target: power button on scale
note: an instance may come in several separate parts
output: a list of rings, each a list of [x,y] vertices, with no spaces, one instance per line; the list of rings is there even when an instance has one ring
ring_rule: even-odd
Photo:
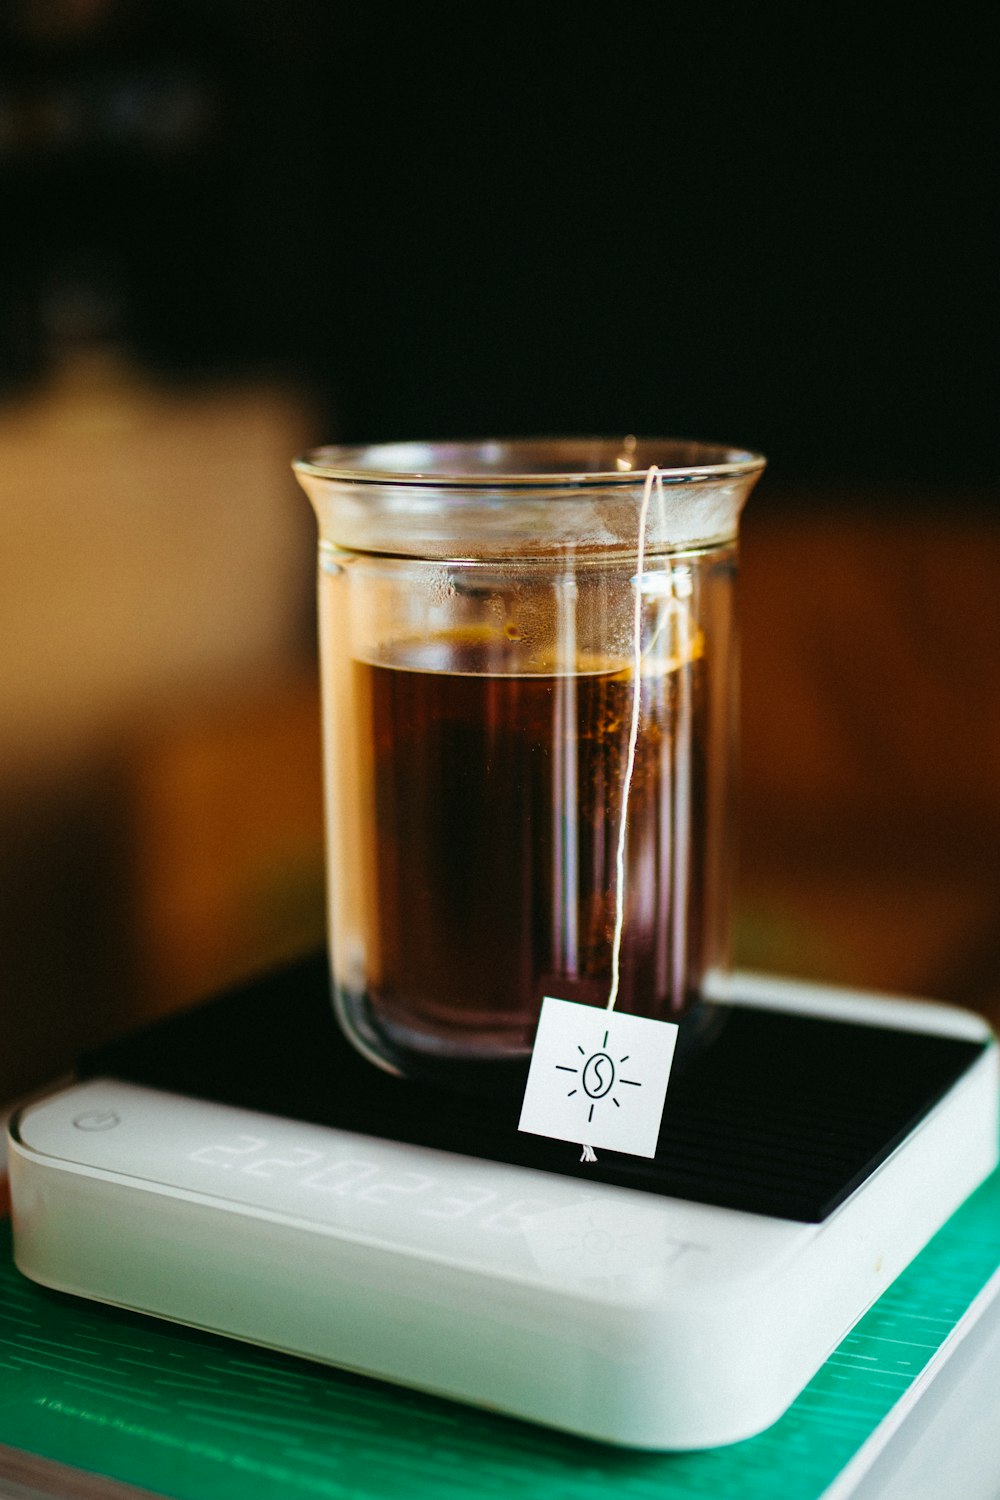
[[[105,1110],[101,1111],[91,1111],[79,1114],[73,1118],[72,1123],[75,1128],[86,1131],[104,1131],[114,1128],[121,1123],[120,1117],[114,1110]]]

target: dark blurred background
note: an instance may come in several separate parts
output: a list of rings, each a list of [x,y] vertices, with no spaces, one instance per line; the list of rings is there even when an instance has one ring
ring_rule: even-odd
[[[0,167],[7,208],[0,300],[4,378],[15,386],[44,373],[67,334],[85,320],[120,339],[147,368],[178,377],[270,368],[305,378],[320,401],[325,434],[340,438],[537,431],[709,431],[766,449],[781,480],[979,484],[992,478],[995,246],[989,233],[995,111],[985,81],[985,39],[953,13],[897,27],[887,19],[824,21],[815,16],[664,5],[653,28],[634,19],[498,21],[472,9],[374,8],[308,0],[9,0],[4,21]]]
[[[849,982],[919,990],[991,1009],[999,993],[1000,521],[995,495],[996,248],[991,227],[995,116],[984,36],[956,11],[906,20],[739,7],[520,16],[470,7],[385,9],[295,0],[9,0],[0,13],[0,998],[5,1040],[0,1098],[65,1068],[81,1045],[195,996],[322,936],[322,876],[310,513],[287,474],[289,454],[316,441],[594,431],[680,434],[748,445],[769,454],[769,473],[748,509],[744,537],[743,858],[736,951],[740,961]]]

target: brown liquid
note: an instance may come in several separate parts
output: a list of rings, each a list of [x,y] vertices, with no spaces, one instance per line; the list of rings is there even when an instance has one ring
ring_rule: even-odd
[[[630,666],[583,670],[576,674],[503,673],[512,646],[500,636],[455,633],[422,645],[394,647],[380,663],[354,662],[363,751],[372,766],[373,806],[363,817],[375,884],[364,937],[370,975],[366,997],[342,997],[351,1010],[363,1005],[365,1024],[412,1075],[424,1060],[517,1058],[528,1053],[544,993],[605,1005],[609,994],[616,909],[615,862],[632,706],[633,678]],[[676,1020],[693,1000],[700,967],[704,829],[703,660],[642,677],[639,739],[628,804],[619,1010]]]

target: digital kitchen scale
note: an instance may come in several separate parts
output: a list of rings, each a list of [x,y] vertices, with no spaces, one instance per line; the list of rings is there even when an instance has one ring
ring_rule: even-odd
[[[736,976],[728,1018],[714,1042],[670,1083],[654,1160],[598,1152],[597,1164],[580,1164],[578,1147],[519,1133],[510,1101],[468,1098],[382,1075],[343,1041],[330,1012],[326,959],[321,954],[86,1057],[77,1083],[20,1109],[10,1124],[10,1170],[16,1265],[39,1283],[625,1446],[654,1449],[702,1448],[746,1438],[774,1422],[858,1319],[997,1162],[997,1046],[981,1018],[948,1007],[747,975]]]

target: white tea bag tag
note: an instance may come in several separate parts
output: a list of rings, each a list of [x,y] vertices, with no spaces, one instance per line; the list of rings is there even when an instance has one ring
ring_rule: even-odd
[[[544,997],[518,1127],[523,1132],[644,1157],[654,1157],[679,1026],[552,997]]]

